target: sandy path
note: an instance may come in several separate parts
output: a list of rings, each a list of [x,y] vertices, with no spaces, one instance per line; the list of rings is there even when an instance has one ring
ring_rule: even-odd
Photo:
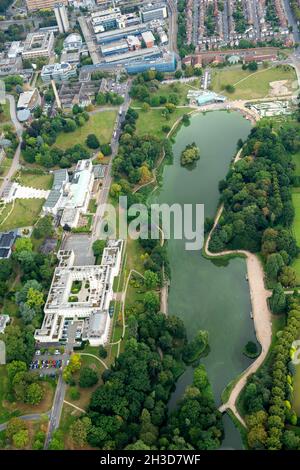
[[[245,426],[245,422],[236,408],[236,404],[239,394],[246,384],[248,377],[257,371],[264,361],[266,357],[271,344],[272,336],[272,329],[271,314],[267,300],[270,296],[272,292],[265,288],[264,281],[264,273],[263,268],[259,259],[255,254],[245,250],[228,250],[218,253],[212,253],[209,249],[209,245],[212,233],[218,223],[223,210],[223,204],[217,212],[213,227],[210,232],[205,244],[205,253],[212,257],[216,257],[233,254],[240,254],[246,257],[246,261],[253,318],[257,339],[261,345],[262,350],[260,355],[241,375],[231,392],[228,401],[218,409],[222,412],[230,408],[238,420]],[[238,152],[235,162],[240,158],[240,152]]]

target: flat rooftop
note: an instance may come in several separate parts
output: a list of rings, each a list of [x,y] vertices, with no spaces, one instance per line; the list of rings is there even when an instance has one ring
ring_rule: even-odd
[[[109,282],[110,274],[110,267],[108,266],[91,265],[93,266],[85,266],[59,267],[55,269],[51,287],[48,296],[45,307],[45,311],[60,309],[64,310],[77,308],[84,309],[102,308],[105,302],[106,287]],[[81,282],[81,290],[77,293],[72,293],[72,286],[75,281]],[[87,284],[89,287],[85,287]]]

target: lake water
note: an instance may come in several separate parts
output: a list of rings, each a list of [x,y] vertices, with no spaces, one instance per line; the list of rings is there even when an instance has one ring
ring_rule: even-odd
[[[253,322],[250,317],[251,306],[248,284],[246,280],[246,262],[240,258],[233,259],[226,263],[205,259],[199,251],[186,251],[184,241],[180,240],[168,240],[168,249],[171,271],[171,282],[169,296],[169,313],[177,315],[183,319],[190,339],[201,328],[209,331],[210,354],[201,360],[206,366],[214,392],[217,405],[221,404],[221,394],[224,387],[250,364],[250,360],[243,355],[243,349],[248,340],[256,340]],[[173,147],[174,159],[173,164],[164,166],[162,187],[152,197],[152,201],[171,204],[176,203],[202,203],[205,207],[205,216],[214,217],[219,199],[218,182],[225,177],[232,159],[236,152],[238,138],[246,139],[252,125],[238,113],[229,113],[225,111],[216,111],[211,113],[194,115],[188,128],[182,125],[176,136]],[[180,155],[185,146],[193,142],[200,148],[200,157],[192,171],[180,166]],[[224,416],[225,435],[223,448],[243,448],[239,434],[229,417]],[[173,407],[187,385],[192,382],[193,368],[188,368],[178,381],[177,387],[170,401],[170,407]]]

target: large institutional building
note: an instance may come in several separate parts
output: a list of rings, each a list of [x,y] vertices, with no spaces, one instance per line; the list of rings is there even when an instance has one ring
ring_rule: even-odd
[[[50,57],[53,51],[54,43],[54,37],[53,32],[38,32],[34,33],[29,33],[26,38],[26,39],[22,53],[22,59],[32,59],[40,57]]]
[[[43,207],[43,212],[46,214],[51,214],[55,216],[59,215],[61,212],[61,225],[63,226],[67,225],[72,228],[77,226],[80,215],[86,213],[91,195],[94,181],[94,177],[93,166],[91,160],[80,160],[77,164],[72,180],[70,182],[68,172],[65,170],[58,170],[54,172],[54,181],[52,189]]]
[[[30,11],[53,8],[56,3],[57,5],[57,0],[26,0],[27,9]],[[59,4],[60,3],[61,3],[67,6],[68,4],[68,0],[60,0]]]
[[[74,252],[61,250],[58,254],[59,265],[55,270],[47,300],[44,309],[45,315],[41,328],[35,331],[35,340],[39,343],[57,343],[63,340],[66,320],[76,321],[81,327],[81,340],[87,340],[94,347],[108,342],[112,319],[109,311],[110,303],[113,299],[113,285],[114,279],[120,272],[123,244],[123,240],[109,240],[107,246],[103,252],[101,265],[79,266],[74,266]],[[76,286],[76,294],[74,294],[74,286]]]

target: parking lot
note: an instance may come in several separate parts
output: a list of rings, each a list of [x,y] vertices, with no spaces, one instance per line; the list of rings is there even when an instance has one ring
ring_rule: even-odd
[[[30,370],[40,372],[40,375],[49,375],[51,376],[56,375],[57,372],[62,370],[63,366],[67,365],[69,361],[69,356],[73,349],[75,342],[80,342],[83,329],[83,321],[74,321],[70,319],[65,319],[60,340],[65,344],[64,349],[60,346],[55,347],[49,346],[48,349],[36,349],[35,353],[29,368]]]
[[[66,358],[65,353],[61,353],[57,348],[54,353],[46,351],[41,352],[41,350],[36,350],[35,354],[31,363],[30,362],[29,370],[40,372],[40,375],[56,375],[57,372],[63,368],[61,367],[65,364]]]
[[[62,249],[67,250],[73,250],[75,255],[74,265],[77,266],[89,265],[93,265],[95,261],[91,248],[91,239],[90,235],[82,234],[71,234],[66,237],[63,243]]]

